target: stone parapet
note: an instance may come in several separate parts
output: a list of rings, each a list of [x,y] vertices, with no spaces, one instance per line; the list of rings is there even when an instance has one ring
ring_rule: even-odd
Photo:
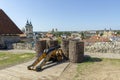
[[[120,53],[120,42],[99,42],[95,43],[89,46],[85,46],[85,50],[86,52],[90,52],[95,53],[95,52],[106,53]]]

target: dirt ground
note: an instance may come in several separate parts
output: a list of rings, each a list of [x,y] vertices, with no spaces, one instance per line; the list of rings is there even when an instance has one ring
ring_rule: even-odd
[[[57,80],[57,79],[61,74],[69,63],[70,62],[56,63],[46,64],[43,68],[43,70],[39,72],[34,71],[30,70],[27,69],[27,66],[34,62],[34,61],[35,60],[31,61],[21,64],[7,68],[0,70],[0,80]]]
[[[101,61],[96,61],[88,63],[84,62],[86,63],[74,64],[70,64],[67,68],[59,78],[58,80],[120,80],[120,60],[113,60],[105,59],[104,61],[104,59]]]
[[[33,80],[31,79],[30,79],[25,78],[29,76],[31,77],[35,80],[40,80],[38,79],[43,80],[120,80],[120,59],[118,59],[120,56],[118,55],[114,56],[114,55],[107,54],[103,55],[103,54],[98,55],[94,54],[90,54],[88,55],[95,57],[99,57],[91,60],[93,61],[90,61],[77,64],[73,63],[68,64],[70,65],[64,64],[68,66],[67,67],[65,66],[63,71],[63,66],[65,65],[60,65],[56,68],[57,67],[54,67],[46,69],[41,73],[35,73],[35,71],[33,76],[33,72],[27,70],[26,69],[26,66],[28,65],[17,66],[19,67],[14,67],[14,70],[18,68],[18,70],[19,71],[15,71],[15,75],[16,73],[16,72],[18,73],[17,77],[22,77],[20,76],[24,77],[19,80]],[[13,78],[12,73],[14,73],[13,69],[12,68],[8,68],[13,71],[12,72],[8,72],[8,70],[4,70],[7,72],[2,71],[3,74],[3,72],[7,75],[0,74],[1,75],[0,78],[5,77],[6,79],[6,75],[9,76],[10,79],[8,79],[9,80],[14,80],[10,78]],[[108,57],[116,58],[116,56],[118,60],[104,59],[100,59],[103,58],[110,58]],[[11,52],[20,53],[22,52],[20,50],[14,51],[11,50]],[[49,73],[50,71],[49,70],[51,69],[52,73],[50,75]],[[47,74],[48,72],[49,76],[48,75],[44,76],[44,74]],[[30,74],[25,75],[23,75],[27,73],[27,72]],[[61,71],[62,73],[63,74],[59,73],[57,73]],[[21,76],[19,75],[20,73],[21,75]],[[30,51],[25,51],[28,52]],[[62,66],[62,70],[61,68]],[[25,69],[26,71],[25,73]],[[61,70],[59,71],[57,70]],[[16,80],[17,80],[16,78],[15,80]],[[37,78],[38,77],[40,78]],[[44,79],[41,79],[42,78]]]
[[[73,79],[77,72],[76,70],[77,68],[77,64],[73,63],[70,63],[63,72],[58,78],[57,80],[73,80]]]
[[[34,71],[26,69],[28,68],[26,67],[30,65],[36,60],[31,59],[30,61],[20,64],[9,67],[9,66],[6,68],[2,68],[0,71],[0,80],[57,80],[57,79],[61,74],[67,66],[68,64],[69,66],[69,62],[65,61],[67,62],[56,63],[58,62],[53,63],[49,63],[44,66],[43,65],[43,70],[39,72]],[[6,50],[0,50],[0,52],[4,52],[16,54],[20,53],[18,54],[27,53],[35,53],[35,51],[29,50],[10,50],[4,51]],[[24,57],[26,56],[21,56]],[[2,57],[1,59],[3,59]]]

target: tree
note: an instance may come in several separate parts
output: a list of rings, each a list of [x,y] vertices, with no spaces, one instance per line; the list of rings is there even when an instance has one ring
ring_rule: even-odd
[[[64,32],[65,35],[70,36],[71,34],[71,32]]]
[[[103,36],[103,33],[101,33],[100,36]]]
[[[55,32],[54,29],[54,27],[51,32],[54,33]]]
[[[85,35],[82,31],[81,36],[82,40],[85,39]]]
[[[120,33],[120,31],[117,31],[118,36]]]
[[[24,33],[25,33],[25,29],[24,27],[20,30]]]
[[[99,31],[96,31],[96,34],[99,35]]]

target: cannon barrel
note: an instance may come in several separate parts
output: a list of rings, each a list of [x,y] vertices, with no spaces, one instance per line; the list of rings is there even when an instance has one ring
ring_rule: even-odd
[[[59,44],[58,46],[52,47],[47,50],[46,54],[48,54],[52,51],[60,48],[61,46]]]

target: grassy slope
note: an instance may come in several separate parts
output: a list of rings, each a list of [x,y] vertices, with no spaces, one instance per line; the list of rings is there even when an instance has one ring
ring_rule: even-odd
[[[0,68],[2,68],[13,65],[17,64],[30,60],[35,57],[35,54],[34,53],[30,53],[18,54],[4,53],[0,53]]]
[[[77,71],[77,73],[73,80],[87,80],[83,78],[85,78],[86,75],[86,77],[91,74],[97,73],[98,70],[98,73],[100,69],[101,71],[105,68],[103,67],[117,68],[119,68],[120,64],[120,59],[105,59],[101,58],[103,59],[99,58],[92,58],[88,57],[84,59],[86,60],[82,63],[78,64]]]

